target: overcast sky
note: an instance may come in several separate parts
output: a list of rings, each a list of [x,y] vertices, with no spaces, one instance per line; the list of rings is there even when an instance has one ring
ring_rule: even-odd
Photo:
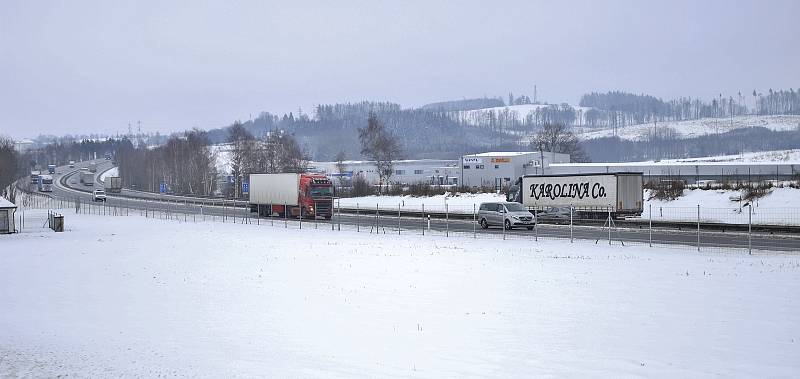
[[[0,3],[0,133],[18,138],[54,134],[126,131],[128,123],[141,121],[143,130],[175,131],[194,127],[213,128],[266,111],[277,113],[310,109],[315,104],[365,100],[389,100],[409,108],[440,100],[525,93],[532,96],[534,83],[539,87],[540,100],[575,103],[584,92],[617,89],[669,98],[681,95],[708,98],[722,94],[800,86],[800,1],[586,1],[576,2],[532,1],[472,2],[398,1],[242,2],[158,1],[10,1]]]

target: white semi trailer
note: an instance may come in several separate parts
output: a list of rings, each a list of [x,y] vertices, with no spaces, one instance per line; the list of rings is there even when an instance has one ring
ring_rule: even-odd
[[[518,178],[514,186],[510,189],[507,197],[509,201],[518,202],[529,208],[541,210],[549,208],[572,207],[584,216],[601,216],[610,212],[614,216],[641,215],[643,210],[643,173],[602,173],[600,174],[554,175],[529,175]]]
[[[103,180],[104,184],[104,188],[107,193],[120,193],[122,188],[121,177],[115,176],[106,176]]]
[[[82,168],[79,175],[79,179],[81,183],[85,186],[93,186],[94,184],[94,173],[93,173],[87,168]]]

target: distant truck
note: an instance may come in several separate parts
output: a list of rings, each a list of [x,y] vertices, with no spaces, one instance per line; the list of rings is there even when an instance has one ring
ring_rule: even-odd
[[[54,164],[49,164],[47,169],[49,174],[55,174],[56,172],[56,165]]]
[[[115,176],[107,176],[103,179],[105,192],[110,193],[120,193],[122,188],[121,177]]]
[[[568,175],[528,175],[520,177],[510,189],[506,200],[520,203],[529,208],[540,210],[548,210],[554,208],[573,207],[579,216],[593,218],[602,218],[610,212],[612,217],[627,216],[640,216],[643,211],[643,173],[627,173],[582,174]]]
[[[74,168],[75,166],[75,162],[74,160],[70,160],[68,165],[70,169],[71,168]]]
[[[37,188],[39,192],[52,192],[53,178],[51,175],[46,174],[44,175],[40,175],[38,178]]]
[[[95,163],[91,163],[89,166],[89,171],[93,173],[96,173],[97,171],[97,164]]]
[[[41,174],[41,172],[37,170],[32,170],[30,176],[30,184],[34,185],[38,185],[39,177]]]
[[[333,213],[333,186],[330,180],[323,174],[308,174],[283,173],[279,174],[251,174],[249,180],[249,203],[251,212],[258,212],[260,216],[269,216],[276,214],[282,217],[297,217],[301,216],[310,218],[323,217],[330,220]]]
[[[94,173],[91,172],[90,169],[86,168],[82,168],[80,171],[80,181],[83,185],[88,186],[93,186],[94,184]]]

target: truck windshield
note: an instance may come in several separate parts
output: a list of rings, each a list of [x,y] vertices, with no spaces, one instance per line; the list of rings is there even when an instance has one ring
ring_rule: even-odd
[[[310,189],[310,196],[314,198],[328,197],[332,197],[332,188],[329,186],[312,186]]]

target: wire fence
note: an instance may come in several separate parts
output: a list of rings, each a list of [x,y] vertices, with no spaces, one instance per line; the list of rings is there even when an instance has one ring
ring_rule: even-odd
[[[614,245],[663,246],[687,250],[712,251],[743,251],[766,250],[800,252],[800,208],[760,208],[747,206],[737,209],[702,207],[648,207],[640,217],[616,219],[611,211],[584,212],[568,207],[557,212],[533,210],[529,221],[516,219],[513,214],[481,211],[477,205],[423,204],[398,205],[347,203],[343,207],[337,198],[330,205],[330,212],[321,217],[314,212],[325,208],[325,204],[314,203],[313,209],[278,205],[268,208],[252,207],[246,201],[218,199],[187,199],[183,200],[139,199],[111,196],[105,201],[96,202],[82,196],[66,197],[53,196],[32,192],[17,195],[18,215],[17,228],[21,232],[44,229],[47,223],[40,219],[33,219],[29,211],[35,209],[59,210],[67,218],[65,229],[69,230],[68,213],[118,217],[134,215],[152,219],[186,222],[215,222],[303,229],[348,230],[379,235],[391,234],[505,239],[510,240],[565,240],[570,242],[581,240]]]

